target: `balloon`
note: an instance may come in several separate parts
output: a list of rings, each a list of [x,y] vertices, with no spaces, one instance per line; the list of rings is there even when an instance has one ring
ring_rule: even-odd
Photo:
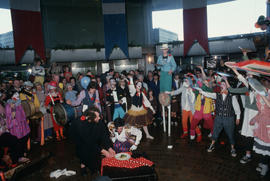
[[[91,80],[90,79],[88,76],[86,76],[82,78],[81,81],[81,85],[84,89],[88,89],[87,88]]]

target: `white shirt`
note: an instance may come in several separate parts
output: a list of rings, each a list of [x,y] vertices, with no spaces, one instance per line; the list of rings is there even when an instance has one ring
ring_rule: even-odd
[[[119,134],[116,130],[115,135],[115,136],[112,140],[114,143],[117,140],[121,142],[123,142],[127,141],[128,137],[127,137],[126,133],[128,133],[132,135],[136,136],[136,138],[135,145],[139,145],[140,142],[142,138],[142,131],[135,127],[131,126],[130,128],[124,127],[123,128],[122,132]]]
[[[171,94],[172,96],[177,95],[182,93],[181,98],[181,104],[182,110],[190,111],[194,112],[195,100],[195,95],[192,90],[193,89],[186,88],[188,87],[183,86],[183,83],[180,88],[176,90],[171,92]]]

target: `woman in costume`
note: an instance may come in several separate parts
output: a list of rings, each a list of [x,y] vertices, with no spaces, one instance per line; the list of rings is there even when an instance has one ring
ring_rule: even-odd
[[[152,123],[153,117],[152,113],[146,108],[149,108],[155,115],[155,110],[154,110],[146,96],[142,91],[142,83],[139,81],[136,82],[136,87],[135,87],[132,76],[129,76],[130,80],[128,85],[131,97],[132,103],[131,107],[126,114],[123,119],[124,119],[126,124],[137,127],[143,127],[143,129],[146,135],[146,138],[150,139],[154,139],[154,137],[153,137],[149,134],[147,126]]]
[[[253,149],[256,153],[261,155],[261,161],[256,169],[258,171],[259,171],[261,176],[265,176],[267,173],[269,169],[270,155],[270,117],[269,119],[270,111],[270,89],[268,88],[267,91],[268,96],[263,96],[259,94],[256,94],[256,99],[258,110],[258,114],[254,117],[250,123],[250,124],[255,126],[255,129],[253,130],[254,138],[254,142]],[[269,88],[270,83],[269,79],[267,82],[267,79],[264,83],[264,86]]]
[[[6,106],[5,105],[6,125],[8,130],[10,134],[17,137],[19,142],[19,148],[18,152],[22,152],[26,157],[27,145],[27,141],[29,137],[30,130],[29,126],[27,122],[25,113],[21,104],[21,100],[19,99],[19,95],[17,92],[13,94],[12,98],[8,100]]]

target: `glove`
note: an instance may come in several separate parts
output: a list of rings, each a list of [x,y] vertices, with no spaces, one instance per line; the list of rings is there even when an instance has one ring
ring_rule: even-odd
[[[132,151],[137,149],[137,146],[136,145],[132,145],[130,149]]]

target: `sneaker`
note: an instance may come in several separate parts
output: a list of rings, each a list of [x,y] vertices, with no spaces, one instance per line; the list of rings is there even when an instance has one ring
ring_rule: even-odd
[[[237,155],[236,150],[235,149],[231,149],[231,155],[232,157],[236,157]]]
[[[250,162],[252,160],[250,156],[249,157],[245,155],[245,156],[242,157],[240,161],[240,163],[245,164],[248,162]]]
[[[214,144],[211,144],[207,150],[208,153],[209,151],[209,153],[214,151],[215,147]]]

